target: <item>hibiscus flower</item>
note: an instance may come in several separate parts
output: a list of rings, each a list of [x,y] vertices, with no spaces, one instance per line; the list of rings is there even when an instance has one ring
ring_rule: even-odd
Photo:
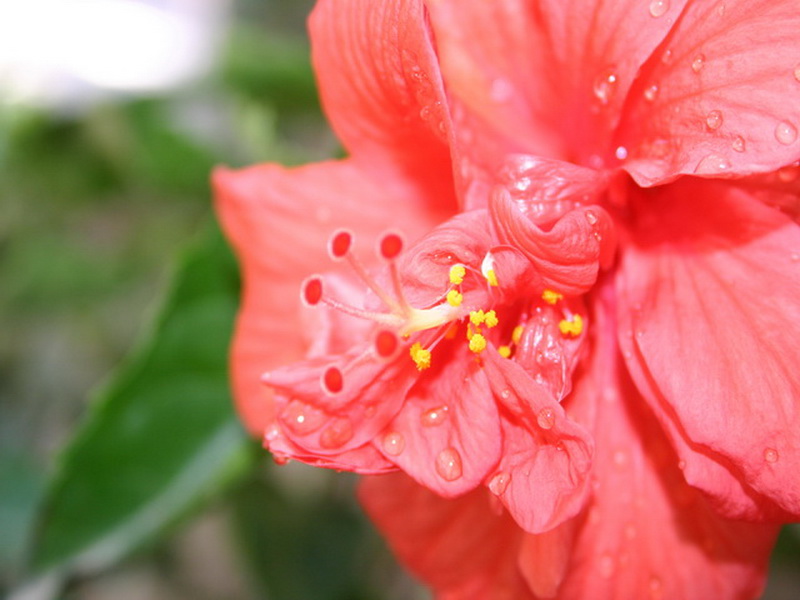
[[[586,0],[320,0],[309,22],[322,103],[350,158],[288,169],[273,164],[214,173],[221,221],[240,258],[245,290],[231,357],[236,405],[248,427],[281,462],[288,459],[366,474],[360,499],[401,560],[443,598],[753,598],[759,594],[778,525],[800,516],[799,436],[800,232],[796,222],[800,189],[800,14],[793,0],[601,2]]]

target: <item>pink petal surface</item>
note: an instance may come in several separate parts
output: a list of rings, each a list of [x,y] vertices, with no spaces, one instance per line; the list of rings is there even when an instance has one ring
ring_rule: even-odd
[[[304,328],[299,299],[301,281],[310,274],[329,269],[332,265],[327,254],[327,239],[333,231],[342,227],[352,228],[360,238],[359,251],[366,260],[375,260],[370,251],[378,234],[389,227],[401,228],[413,237],[426,230],[438,217],[439,206],[427,207],[416,191],[416,184],[397,179],[390,182],[373,180],[374,174],[349,161],[341,161],[290,169],[268,164],[239,171],[219,169],[214,174],[217,209],[224,229],[240,260],[244,285],[242,305],[237,322],[231,357],[234,394],[240,414],[251,432],[259,436],[275,416],[270,393],[259,380],[265,371],[302,358],[311,340]]]
[[[402,474],[364,478],[359,491],[360,499],[369,515],[386,536],[393,551],[410,570],[427,582],[436,590],[438,600],[462,600],[478,598],[489,600],[534,600],[516,565],[516,553],[522,533],[509,517],[492,509],[491,498],[486,491],[479,489],[454,500],[444,499]]]
[[[461,2],[457,0],[428,0],[444,78],[451,96],[455,127],[470,136],[460,141],[468,161],[486,173],[498,172],[498,158],[510,152],[525,152],[587,164],[615,160],[610,138],[618,121],[626,94],[642,64],[670,30],[685,2],[677,0],[665,3],[668,10],[654,18],[649,3],[633,0],[610,2],[548,0],[537,4],[521,0],[499,0],[491,2]]]
[[[624,252],[619,289],[620,333],[630,350],[629,367],[639,382],[651,379],[656,392],[647,396],[662,422],[674,420],[685,439],[682,457],[690,474],[708,473],[707,457],[712,457],[751,490],[796,517],[800,512],[800,480],[796,475],[800,466],[800,386],[798,340],[800,317],[800,229],[789,217],[753,199],[747,192],[730,184],[687,181],[644,195],[637,207],[637,225],[633,239]],[[736,488],[725,476],[692,479],[692,483],[721,498]],[[741,498],[730,503],[729,509],[752,507],[752,502]]]
[[[769,555],[779,527],[726,520],[719,516],[699,491],[687,485],[678,466],[678,459],[656,421],[621,368],[622,361],[616,346],[613,324],[607,318],[597,318],[602,330],[597,334],[591,369],[577,384],[569,409],[572,416],[591,428],[597,443],[593,473],[593,498],[581,520],[581,525],[573,547],[572,561],[558,596],[561,600],[636,598],[680,598],[684,600],[729,599],[753,599],[763,590]]]
[[[428,371],[411,391],[398,415],[388,427],[378,446],[386,456],[423,485],[445,497],[460,495],[480,484],[499,459],[501,447],[500,419],[485,376],[467,350],[454,351],[448,363]],[[433,360],[443,351],[438,347]],[[399,439],[403,440],[401,450],[396,444]],[[387,439],[393,443],[390,447],[386,443]]]
[[[688,4],[665,41],[642,68],[640,76],[630,93],[618,134],[618,143],[627,148],[631,161],[626,167],[640,184],[653,185],[685,172],[706,175],[746,174],[774,170],[800,158],[800,37],[800,13],[794,0],[727,0],[723,2],[693,2]]]
[[[454,197],[450,152],[447,143],[449,123],[439,69],[420,0],[392,0],[376,3],[372,0],[322,0],[315,8],[309,20],[309,30],[312,43],[312,60],[324,109],[338,137],[355,160],[368,163],[375,176],[410,173],[424,181],[424,189],[432,191],[431,205]]]

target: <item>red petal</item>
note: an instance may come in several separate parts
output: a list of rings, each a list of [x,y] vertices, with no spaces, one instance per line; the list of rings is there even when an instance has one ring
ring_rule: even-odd
[[[624,252],[619,290],[622,343],[631,348],[629,364],[639,383],[651,379],[655,393],[648,395],[655,411],[663,421],[676,420],[675,430],[687,438],[681,458],[690,466],[688,473],[709,475],[708,457],[712,457],[762,498],[763,510],[768,513],[770,500],[792,515],[800,515],[800,433],[800,387],[798,339],[800,332],[800,228],[785,215],[755,200],[737,186],[689,180],[646,195],[639,207],[633,243]],[[725,493],[736,493],[728,477],[691,480],[726,504]],[[742,498],[730,497],[728,510],[753,504]]]
[[[647,1],[627,0],[612,2],[550,0],[534,3],[524,0],[494,0],[490,2],[462,2],[458,0],[429,0],[429,6],[445,81],[450,92],[456,130],[463,139],[459,147],[470,165],[475,165],[490,177],[498,171],[498,161],[512,152],[525,152],[590,164],[597,161],[615,161],[610,139],[620,116],[623,102],[641,64],[660,43],[682,10],[684,0],[672,0],[667,14],[653,18]]]
[[[619,143],[626,146],[633,162],[626,167],[639,183],[648,186],[686,172],[707,175],[743,174],[769,171],[790,163],[800,157],[800,69],[800,39],[797,35],[800,17],[795,0],[739,0],[722,2],[695,2],[688,5],[665,42],[642,68],[641,75],[632,89],[620,130]]]
[[[439,69],[420,0],[391,0],[377,3],[372,0],[324,0],[318,3],[309,20],[313,63],[318,80],[322,103],[334,129],[344,145],[357,161],[367,163],[375,174],[381,171],[395,177],[399,173],[417,180],[431,207],[437,205],[450,211],[455,204],[450,154],[447,142],[449,123]]]
[[[576,209],[567,213],[548,230],[541,229],[522,212],[505,191],[499,191],[492,198],[490,206],[492,218],[501,240],[519,250],[532,262],[540,277],[544,286],[568,295],[576,295],[587,292],[594,284],[601,266],[606,266],[611,262],[616,244],[616,236],[611,219],[604,209],[596,206]]]
[[[331,265],[327,252],[327,237],[338,228],[349,227],[360,236],[358,247],[370,249],[378,233],[389,226],[403,227],[414,237],[432,225],[433,213],[403,180],[374,180],[355,164],[346,161],[323,163],[291,170],[272,165],[259,166],[239,171],[219,169],[213,174],[217,208],[223,226],[239,258],[243,272],[244,294],[236,329],[231,358],[234,394],[240,414],[251,432],[259,436],[275,416],[269,393],[259,380],[263,372],[301,358],[309,344],[303,335],[299,297],[301,280],[316,271],[327,270]]]
[[[440,344],[433,353],[433,362],[446,357],[447,362],[424,373],[409,394],[403,407],[384,433],[393,444],[387,449],[385,439],[378,441],[378,446],[386,456],[422,484],[443,496],[451,497],[463,494],[479,485],[498,461],[501,447],[500,421],[497,408],[484,375],[466,349],[443,356],[450,349]],[[398,454],[397,439],[402,440],[403,447]]]
[[[688,600],[756,598],[763,588],[769,555],[779,527],[725,520],[712,509],[701,493],[686,484],[678,467],[678,459],[645,404],[621,369],[621,359],[615,344],[613,326],[608,320],[597,318],[598,335],[589,374],[578,382],[570,406],[570,413],[592,428],[596,441],[593,497],[573,547],[572,563],[558,596],[562,600],[637,598],[678,598]]]
[[[503,451],[496,472],[488,481],[489,488],[497,495],[521,527],[527,531],[537,533],[549,530],[577,514],[583,506],[588,484],[588,473],[591,466],[592,442],[587,432],[566,416],[561,405],[519,365],[512,360],[504,359],[492,349],[485,353],[485,369],[495,397],[513,413],[513,417],[503,419]]]
[[[360,498],[371,518],[387,538],[393,551],[408,568],[437,591],[437,598],[444,600],[534,600],[516,566],[516,558],[521,532],[507,515],[493,512],[488,494],[481,488],[454,500],[445,500],[403,474],[364,478],[360,490]]]

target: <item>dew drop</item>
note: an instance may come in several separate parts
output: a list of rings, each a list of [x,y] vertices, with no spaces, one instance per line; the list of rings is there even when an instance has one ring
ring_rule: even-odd
[[[462,473],[462,466],[461,457],[457,450],[451,447],[448,447],[440,452],[436,459],[435,468],[437,473],[446,481],[453,481],[461,477]]]
[[[793,71],[794,78],[799,82],[800,82],[800,64],[799,64],[797,65],[796,65]]]
[[[774,464],[779,460],[779,456],[778,451],[772,448],[767,448],[764,452],[764,460],[769,463]]]
[[[554,425],[556,417],[553,409],[549,407],[545,407],[538,413],[537,418],[537,424],[543,429],[547,430],[551,429]]]
[[[623,160],[627,159],[628,155],[628,151],[626,147],[624,146],[618,146],[615,151],[615,157],[619,160]]]
[[[597,214],[593,211],[589,210],[585,214],[586,219],[589,224],[593,225],[597,224],[598,220]]]
[[[609,579],[613,576],[615,567],[614,563],[614,559],[612,555],[608,553],[604,553],[600,558],[598,565],[599,570],[601,576],[605,579]]]
[[[292,400],[284,409],[281,413],[281,419],[288,429],[296,435],[306,435],[319,429],[324,423],[326,419],[322,412],[315,408],[298,400]]]
[[[686,461],[684,460],[679,460],[678,464],[678,468],[683,471],[686,467]]]
[[[663,594],[663,584],[660,578],[655,576],[651,576],[648,583],[648,590],[650,597],[654,599],[661,598]]]
[[[671,49],[668,49],[662,54],[661,59],[662,63],[666,65],[670,63],[671,62],[673,53]]]
[[[700,72],[704,66],[705,62],[705,56],[702,54],[698,54],[693,60],[691,64],[691,69],[696,73]]]
[[[429,427],[441,425],[446,419],[449,410],[447,405],[443,405],[423,412],[420,416],[421,424],[426,427]]]
[[[644,89],[643,93],[644,97],[647,101],[651,102],[655,101],[658,95],[659,89],[658,85],[653,84]]]
[[[697,174],[716,174],[727,171],[732,166],[726,157],[714,154],[710,154],[699,161],[694,172]]]
[[[709,129],[713,131],[719,129],[723,122],[723,116],[720,110],[712,110],[707,114],[706,119],[706,124]]]
[[[384,437],[382,442],[385,453],[391,456],[397,456],[402,453],[405,447],[405,440],[403,435],[398,432],[389,432]]]
[[[787,145],[794,143],[797,138],[797,130],[794,125],[787,121],[782,121],[776,126],[775,133],[775,137],[780,144]]]
[[[511,479],[510,473],[502,471],[495,474],[491,479],[488,485],[490,491],[497,496],[502,495],[506,491]]]
[[[339,448],[349,441],[353,436],[352,424],[348,418],[338,418],[328,428],[323,431],[320,437],[320,444],[323,448],[330,449]]]
[[[601,104],[606,105],[610,102],[615,92],[618,82],[618,76],[612,71],[606,71],[596,78],[593,85],[593,90],[595,97],[599,100]]]
[[[509,399],[511,395],[511,390],[506,388],[502,390],[501,394],[501,398],[505,400]]]
[[[734,151],[739,152],[744,152],[746,148],[746,144],[745,139],[739,135],[734,138],[732,142],[732,147]]]
[[[272,423],[265,429],[263,440],[265,445],[267,445],[280,437],[281,433],[280,426],[276,423]]]
[[[649,7],[649,12],[652,17],[657,18],[661,17],[669,10],[670,6],[669,0],[651,0]]]

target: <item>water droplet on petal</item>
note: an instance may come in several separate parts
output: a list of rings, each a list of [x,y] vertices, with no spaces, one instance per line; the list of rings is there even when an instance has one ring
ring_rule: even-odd
[[[615,157],[619,160],[623,160],[627,159],[628,155],[628,151],[626,147],[624,146],[620,146],[616,148],[615,153]]]
[[[426,411],[421,414],[420,419],[422,425],[428,427],[440,425],[446,420],[449,408],[446,404]]]
[[[549,407],[545,407],[538,413],[537,418],[537,424],[543,429],[548,430],[552,428],[555,422],[556,417],[553,409]]]
[[[615,567],[614,560],[613,556],[608,553],[604,553],[600,558],[598,562],[598,566],[601,576],[606,579],[609,579],[613,576]]]
[[[652,102],[656,99],[658,95],[659,89],[658,85],[653,84],[644,89],[643,93],[644,97],[647,101]]]
[[[673,53],[671,49],[667,49],[661,56],[661,60],[663,64],[668,64],[671,62]]]
[[[338,418],[326,429],[322,433],[320,437],[320,444],[323,448],[330,449],[339,448],[349,441],[353,436],[352,424],[348,418]]]
[[[280,426],[276,423],[272,423],[265,429],[263,440],[266,445],[280,437],[281,433]]]
[[[511,393],[510,389],[509,389],[505,388],[507,389],[502,390],[501,394],[501,398],[505,400],[509,399],[511,395]]]
[[[787,121],[782,121],[776,126],[775,133],[775,137],[780,144],[789,145],[796,141],[798,132],[794,125]]]
[[[746,143],[744,137],[740,136],[736,136],[732,142],[732,147],[734,151],[739,152],[744,152],[746,148]]]
[[[498,496],[503,494],[509,485],[511,478],[510,473],[502,471],[495,474],[491,479],[488,485],[490,491],[494,494]]]
[[[694,172],[697,174],[716,174],[727,171],[732,166],[726,157],[714,154],[710,154],[700,160],[697,165]]]
[[[705,56],[702,54],[698,54],[693,60],[691,64],[691,69],[696,73],[700,72],[704,66],[705,62]]]
[[[651,598],[657,599],[662,597],[663,593],[663,584],[660,578],[652,575],[648,583],[648,591]]]
[[[614,72],[609,70],[603,73],[596,78],[593,85],[593,91],[596,98],[604,105],[608,104],[611,100],[615,92],[618,82],[618,76]]]
[[[649,7],[649,12],[652,17],[657,18],[662,16],[669,10],[670,6],[669,0],[651,0]]]
[[[597,214],[593,211],[589,210],[585,214],[586,219],[589,224],[593,225],[597,224],[598,220]]]
[[[684,460],[679,460],[678,464],[678,468],[683,471],[686,467],[686,461]]]
[[[767,448],[764,452],[764,459],[766,462],[774,464],[779,460],[779,456],[778,451],[772,448]]]
[[[298,400],[292,400],[283,410],[280,415],[281,420],[291,432],[297,435],[306,435],[319,429],[324,423],[326,419],[323,413],[316,408]]]
[[[405,447],[405,440],[403,435],[398,432],[388,432],[383,439],[383,448],[386,454],[393,456],[397,456],[402,453]]]
[[[435,467],[436,471],[441,477],[447,481],[453,481],[462,476],[462,466],[461,457],[459,453],[455,448],[449,447],[440,452],[436,459]]]
[[[720,110],[711,110],[706,117],[706,124],[709,129],[713,131],[719,129],[723,122],[723,116]]]

